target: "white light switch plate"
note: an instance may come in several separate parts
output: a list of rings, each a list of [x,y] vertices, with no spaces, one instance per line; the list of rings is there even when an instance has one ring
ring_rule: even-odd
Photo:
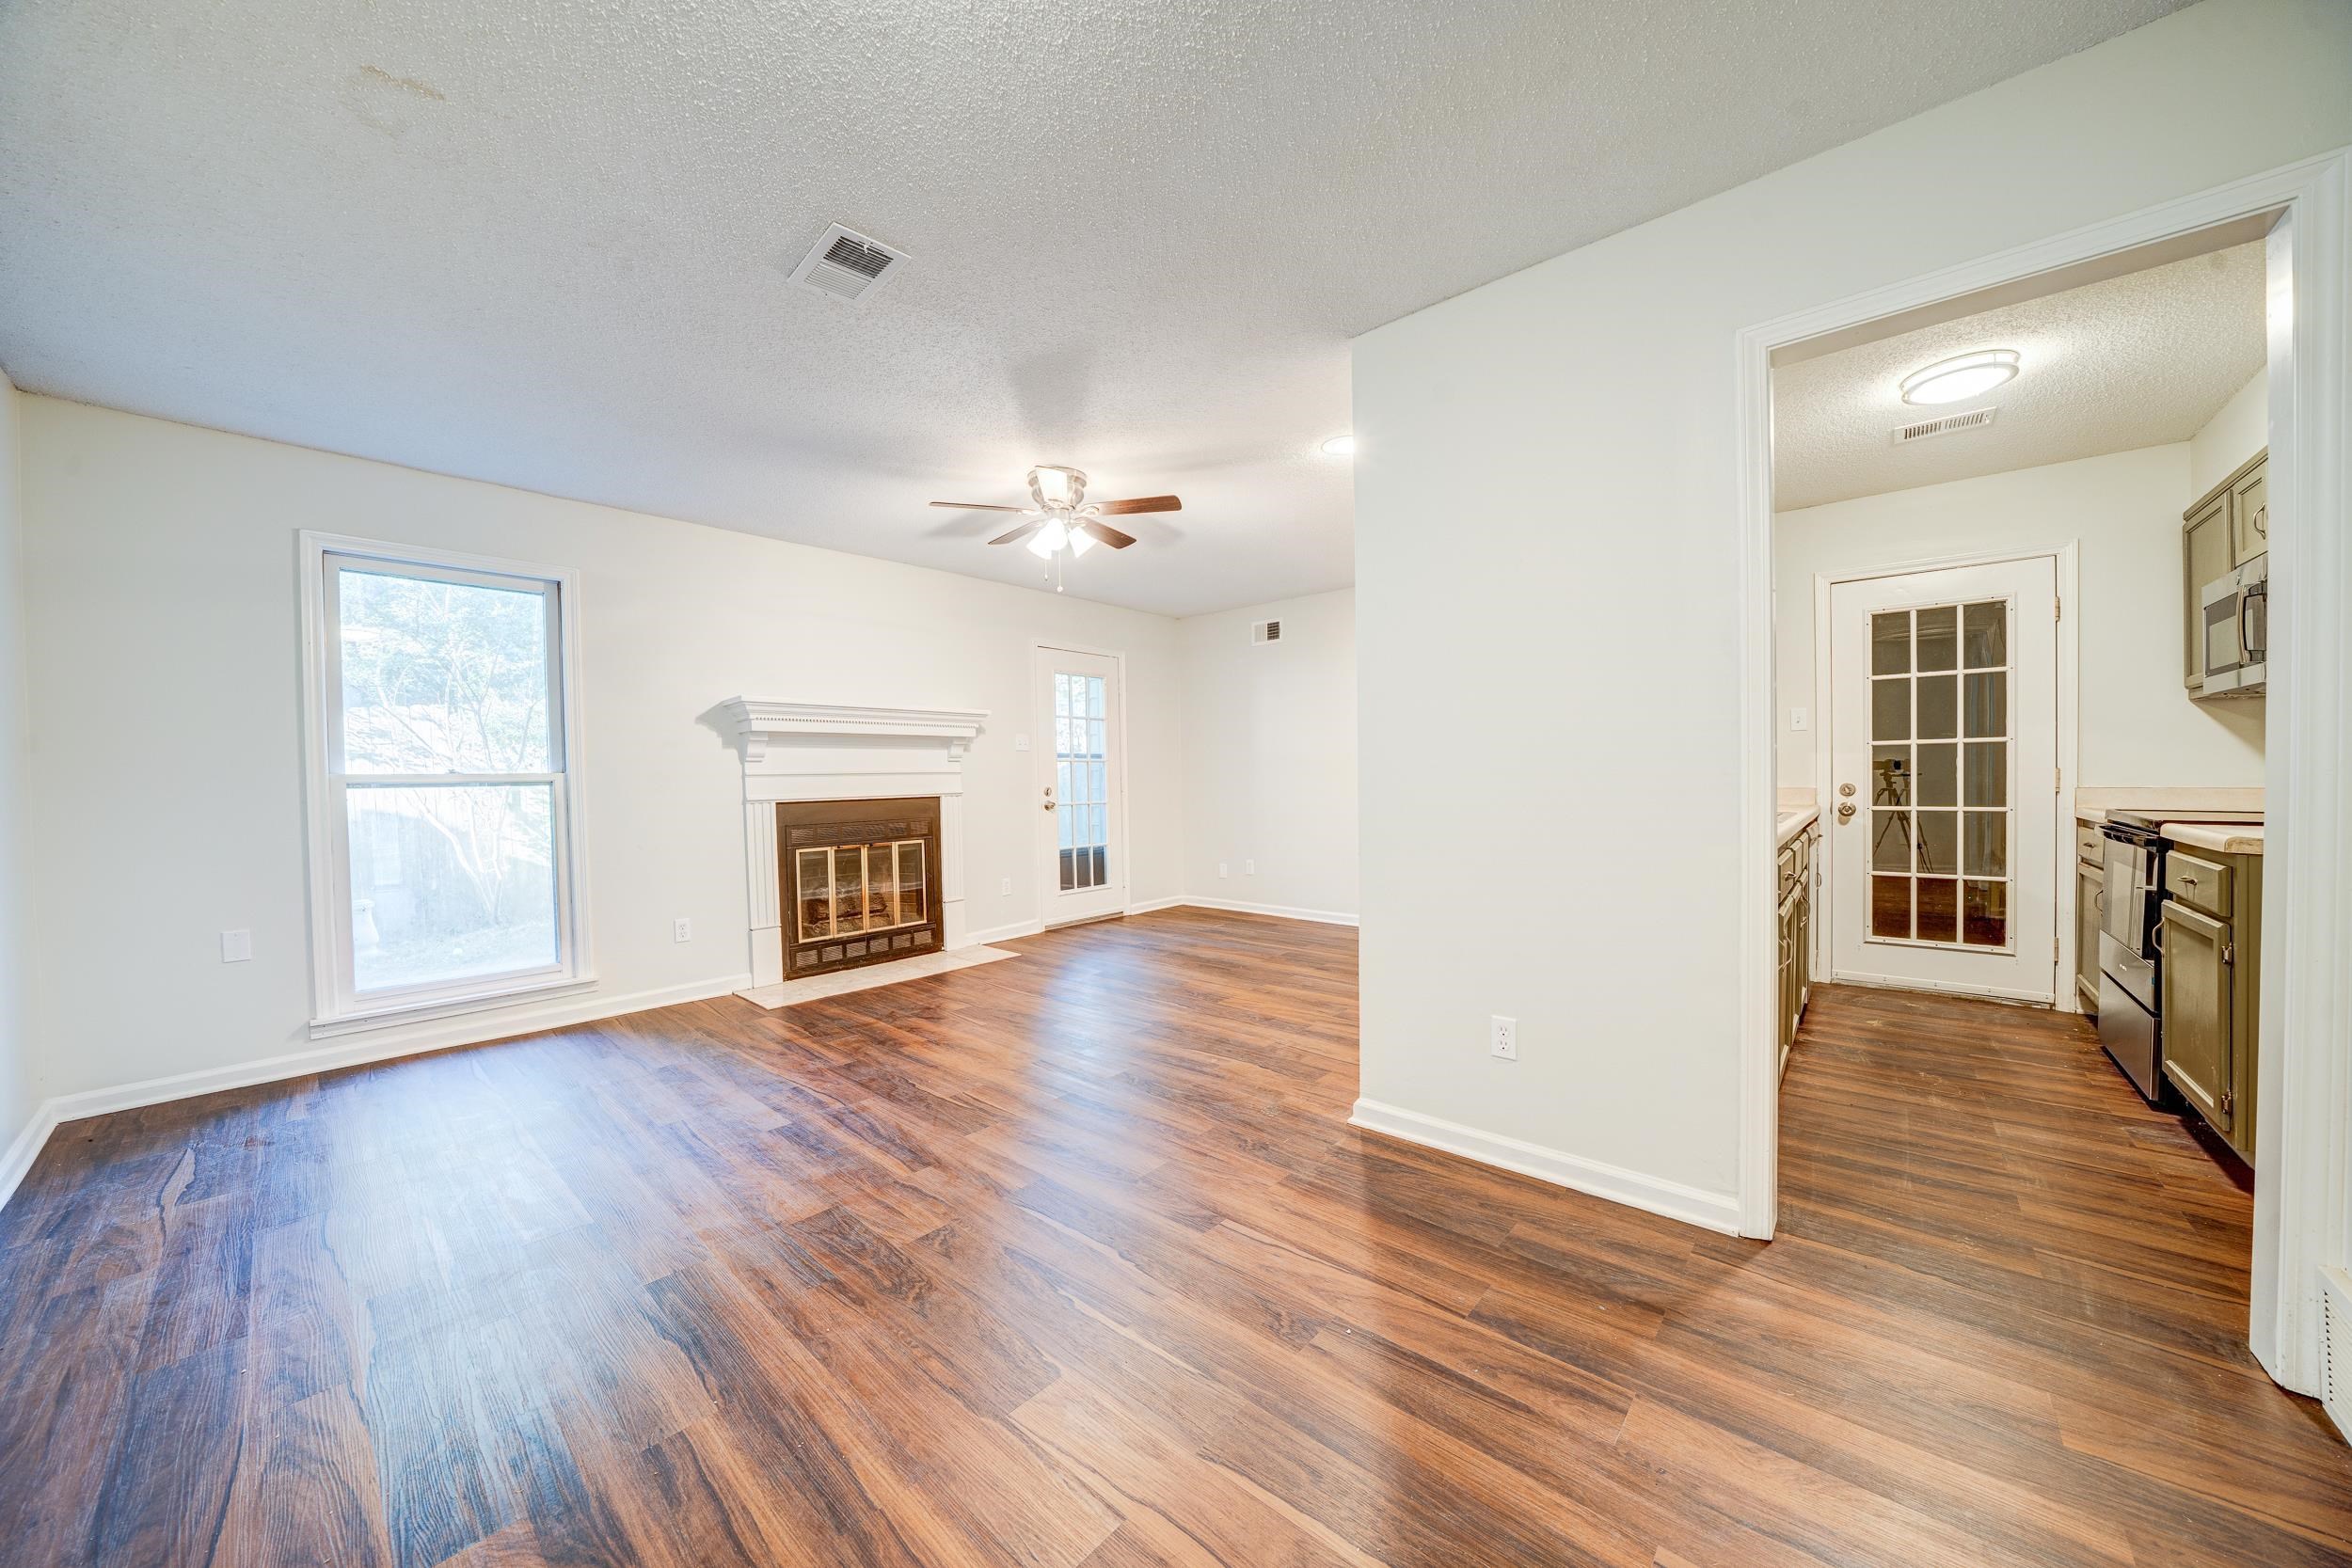
[[[225,930],[220,933],[221,959],[224,963],[249,961],[253,957],[250,929]]]
[[[1809,727],[1809,714],[1805,707],[1799,706],[1789,709],[1789,727],[1792,732],[1805,732]]]

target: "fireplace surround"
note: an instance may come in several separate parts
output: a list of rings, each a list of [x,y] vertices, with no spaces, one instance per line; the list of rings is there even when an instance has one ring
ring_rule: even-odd
[[[962,760],[988,716],[985,710],[927,709],[812,704],[738,697],[721,705],[717,717],[737,739],[743,774],[746,869],[753,984],[763,987],[824,970],[787,968],[787,934],[798,934],[786,907],[780,803],[858,802],[828,819],[851,826],[906,819],[885,808],[917,803],[936,804],[935,850],[928,852],[926,922],[937,933],[931,946],[910,945],[898,951],[894,927],[890,958],[966,946],[962,856]],[[869,943],[860,961],[875,961],[868,931],[857,934]],[[877,842],[896,844],[898,839],[857,839],[860,848]]]

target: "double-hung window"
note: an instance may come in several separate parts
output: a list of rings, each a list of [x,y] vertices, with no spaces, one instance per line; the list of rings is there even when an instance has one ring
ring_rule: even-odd
[[[587,981],[574,840],[577,822],[570,713],[568,581],[563,572],[309,534],[303,536],[310,627],[310,847],[318,1029],[455,1011]]]

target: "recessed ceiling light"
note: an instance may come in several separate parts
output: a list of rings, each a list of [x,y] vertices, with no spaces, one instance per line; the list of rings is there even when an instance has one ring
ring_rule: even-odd
[[[1914,404],[1940,404],[1971,399],[2009,381],[2019,373],[2019,354],[2014,350],[1997,349],[1970,353],[1932,364],[1903,378],[1900,384],[1901,400]]]
[[[1353,455],[1356,450],[1356,439],[1352,434],[1343,434],[1329,438],[1323,442],[1320,451],[1327,455],[1344,457]]]

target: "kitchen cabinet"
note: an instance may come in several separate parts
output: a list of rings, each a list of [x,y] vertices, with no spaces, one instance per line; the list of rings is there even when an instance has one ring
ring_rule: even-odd
[[[2233,538],[2232,565],[2238,565],[2267,551],[2266,453],[2233,483],[2231,504]]]
[[[1782,847],[1779,857],[1779,895],[1778,1037],[1780,1069],[1784,1071],[1808,998],[1813,973],[1811,923],[1818,875],[1818,825],[1808,826]]]
[[[2185,686],[2193,692],[2202,687],[2203,618],[2201,595],[2204,586],[2267,550],[2266,449],[2227,478],[2183,514],[2183,649]]]
[[[2262,857],[2173,847],[2166,853],[2166,899],[2161,908],[2160,966],[2165,1076],[2202,1118],[2250,1165],[2256,1159],[2255,1104]]]

